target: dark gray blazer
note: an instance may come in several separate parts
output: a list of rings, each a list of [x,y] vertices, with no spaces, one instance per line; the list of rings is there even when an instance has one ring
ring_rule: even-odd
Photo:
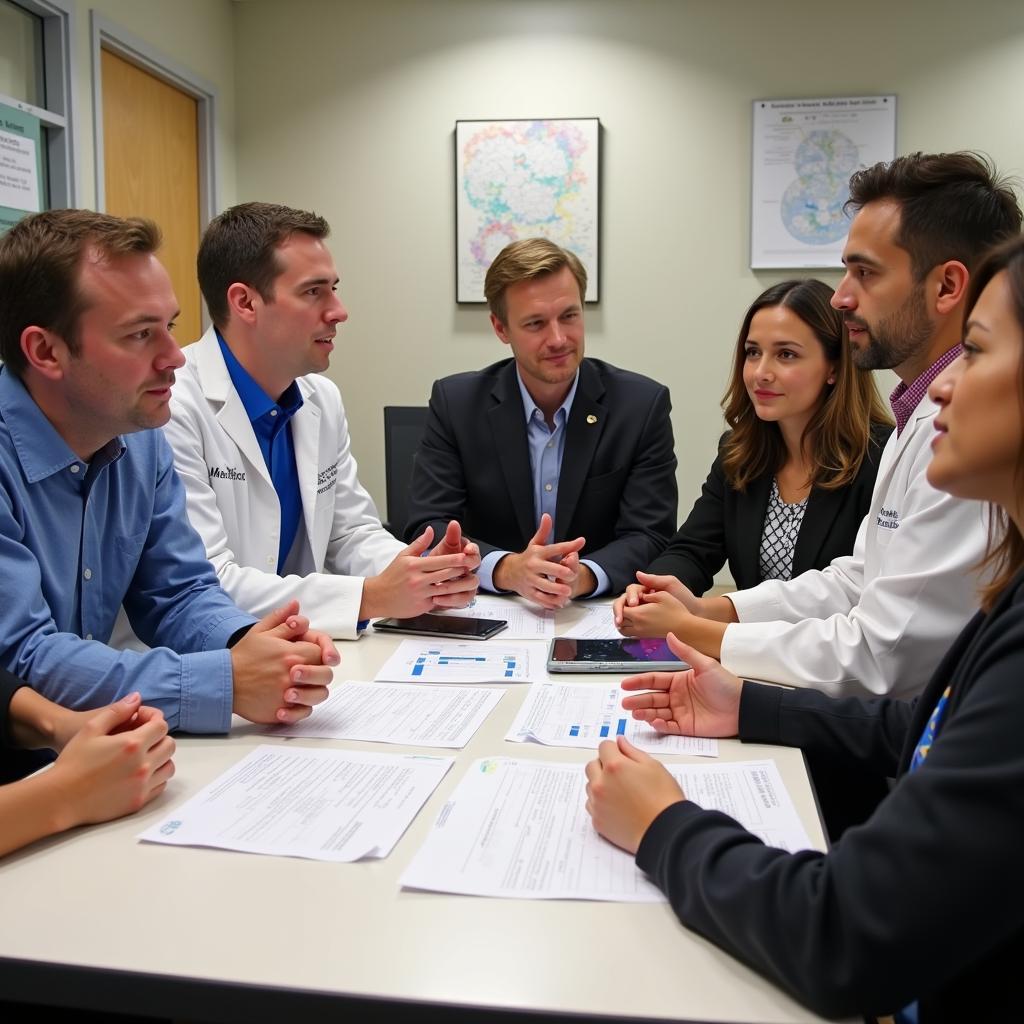
[[[583,535],[587,541],[581,555],[601,565],[617,594],[663,548],[676,524],[677,488],[668,388],[648,378],[588,357],[581,362],[578,386],[569,417],[557,499],[554,542]],[[449,520],[456,518],[485,555],[492,550],[522,551],[536,530],[540,514],[535,510],[524,408],[512,358],[478,371],[458,374],[434,382],[422,444],[416,456],[411,486],[406,537],[413,538],[429,523],[440,536]]]

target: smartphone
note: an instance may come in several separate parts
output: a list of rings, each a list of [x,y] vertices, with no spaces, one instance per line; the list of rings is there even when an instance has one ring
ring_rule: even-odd
[[[507,628],[507,620],[474,618],[462,616],[428,613],[408,618],[385,618],[373,621],[374,631],[432,636],[456,639],[477,640],[487,639]]]
[[[570,639],[566,638],[555,638],[551,642],[547,667],[550,672],[588,673],[592,672],[625,673],[662,670],[674,671],[690,667],[674,655],[663,638]]]

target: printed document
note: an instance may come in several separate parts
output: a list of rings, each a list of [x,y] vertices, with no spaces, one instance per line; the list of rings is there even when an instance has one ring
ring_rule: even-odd
[[[647,902],[665,899],[634,863],[633,857],[597,835],[585,808],[585,776],[582,764],[558,764],[494,757],[474,762],[440,813],[429,836],[400,879],[404,887],[481,896],[538,899],[580,899],[627,902]],[[790,850],[813,848],[773,761],[733,763],[666,765],[689,798],[705,808],[725,811],[771,845]]]
[[[571,626],[559,635],[573,639],[621,639],[622,635],[614,624],[614,619],[612,605],[587,605],[584,610],[585,614]]]
[[[398,755],[274,745],[261,745],[166,818],[137,836],[140,840],[170,844],[215,847],[247,852],[343,862],[386,857],[454,762],[452,758],[421,755]]]
[[[635,745],[652,754],[685,754],[709,757],[718,757],[718,740],[661,734],[646,723],[635,719],[622,706],[623,691],[618,684],[571,684],[552,681],[533,684],[527,695],[505,739],[512,742],[534,741],[546,745],[595,749],[601,741],[623,735]]]
[[[314,708],[310,716],[297,724],[269,729],[270,735],[288,737],[312,737],[384,742],[401,745],[463,748],[506,691],[483,688],[400,684],[348,681],[341,685],[334,684],[327,700]]]
[[[540,644],[521,643],[515,644],[503,643],[497,638],[491,641],[441,642],[425,639],[411,639],[402,641],[394,653],[375,676],[377,681],[444,683],[474,683],[503,682],[510,683],[531,682],[547,678],[546,663],[546,648]]]
[[[506,628],[485,642],[525,639],[548,639],[554,636],[555,618],[554,610],[523,604],[511,599],[492,595],[478,595],[472,606],[458,609],[444,609],[444,615],[482,619],[505,619],[508,624]]]

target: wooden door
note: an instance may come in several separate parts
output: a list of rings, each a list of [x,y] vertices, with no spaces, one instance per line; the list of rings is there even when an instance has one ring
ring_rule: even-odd
[[[120,216],[141,216],[154,220],[163,232],[163,244],[159,256],[170,274],[181,309],[175,334],[181,345],[197,340],[201,333],[201,303],[195,268],[200,229],[197,100],[109,51],[101,49],[101,61],[106,212]]]

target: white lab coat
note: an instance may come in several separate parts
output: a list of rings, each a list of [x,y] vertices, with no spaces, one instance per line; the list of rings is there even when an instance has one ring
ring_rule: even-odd
[[[242,609],[260,616],[296,597],[312,626],[336,638],[355,638],[364,577],[379,574],[405,546],[381,525],[374,502],[358,480],[340,393],[333,382],[315,373],[297,380],[304,404],[290,421],[302,502],[305,542],[297,560],[294,549],[290,567],[295,574],[283,577],[276,575],[280,532],[280,504],[246,411],[231,381],[213,328],[185,350],[186,361],[172,390],[171,419],[164,429],[174,453],[176,467],[186,489],[188,515],[203,539],[208,556],[225,590]]]
[[[944,653],[978,607],[978,576],[971,571],[986,551],[987,517],[982,503],[956,499],[931,487],[926,478],[936,405],[924,397],[900,436],[893,432],[882,455],[869,511],[862,522],[852,555],[836,559],[823,570],[811,570],[788,582],[767,581],[754,588],[730,595],[740,622],[727,626],[721,648],[721,664],[737,675],[818,689],[833,695],[886,695],[910,697],[922,691]]]

